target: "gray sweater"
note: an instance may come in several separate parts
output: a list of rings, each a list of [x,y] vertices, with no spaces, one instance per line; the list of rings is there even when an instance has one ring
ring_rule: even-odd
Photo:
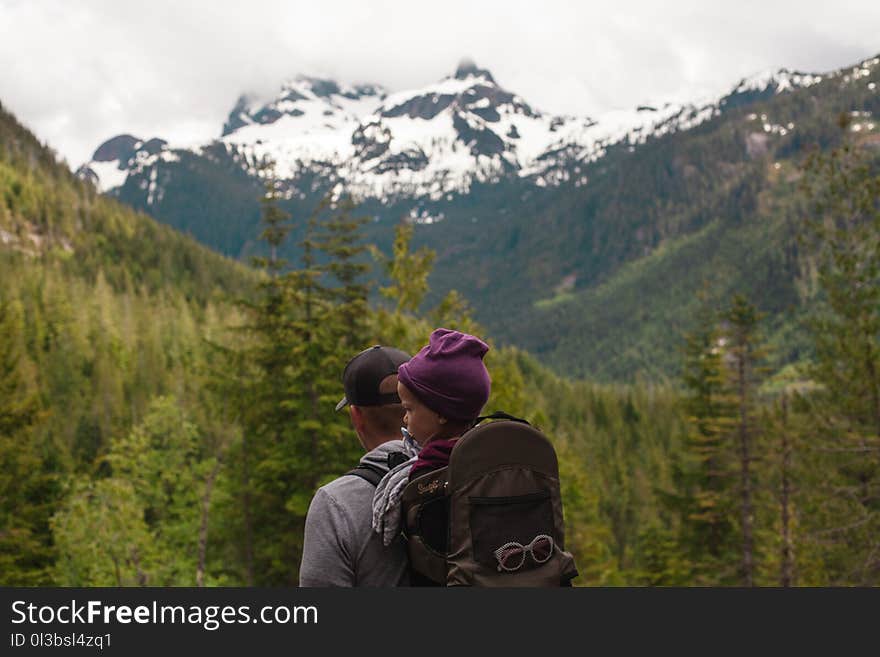
[[[389,546],[383,546],[381,537],[372,531],[372,501],[375,488],[361,477],[348,475],[340,477],[317,490],[308,510],[305,527],[303,554],[300,570],[300,586],[311,587],[383,587],[404,586],[408,584],[406,548],[400,536]],[[394,451],[403,451],[403,441],[395,440],[383,444],[368,453],[361,459],[361,463],[369,463],[387,471],[387,455]]]

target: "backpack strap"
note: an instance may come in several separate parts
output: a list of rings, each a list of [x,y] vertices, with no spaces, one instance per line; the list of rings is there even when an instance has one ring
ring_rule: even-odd
[[[409,458],[406,453],[397,451],[388,454],[387,459],[388,466],[389,470],[393,469],[409,460]]]
[[[386,472],[375,466],[362,463],[357,467],[347,472],[344,476],[350,475],[359,477],[369,483],[374,487],[376,487],[383,477]]]
[[[485,420],[508,420],[522,423],[531,426],[528,421],[511,415],[503,411],[496,411],[489,415],[478,417],[474,422],[473,427]]]
[[[347,472],[343,476],[351,475],[359,477],[376,487],[387,472],[387,471],[408,460],[406,453],[394,451],[389,453],[387,457],[388,469],[384,470],[375,465],[367,463],[361,463],[355,468]]]

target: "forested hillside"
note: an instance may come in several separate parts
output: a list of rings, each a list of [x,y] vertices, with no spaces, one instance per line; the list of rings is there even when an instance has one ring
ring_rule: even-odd
[[[143,419],[156,398],[167,395],[198,409],[202,395],[199,373],[207,332],[229,320],[229,297],[250,295],[256,288],[257,276],[239,264],[223,258],[149,218],[97,194],[55,161],[54,155],[0,107],[0,344],[2,456],[2,520],[0,551],[6,583],[38,584],[58,581],[53,569],[57,552],[49,523],[75,476],[90,476],[106,467],[104,458],[112,441]]]
[[[493,339],[474,319],[461,294],[428,294],[435,253],[414,246],[413,225],[398,225],[390,256],[370,265],[361,210],[343,201],[322,203],[307,214],[287,216],[271,174],[252,204],[261,221],[264,256],[251,269],[229,261],[95,191],[75,178],[9,114],[1,113],[0,126],[0,583],[35,585],[290,585],[296,583],[304,516],[314,488],[352,467],[360,451],[345,415],[332,412],[341,392],[340,373],[349,356],[376,342],[417,350],[435,326],[457,327]],[[559,452],[566,517],[566,546],[577,558],[580,585],[737,584],[876,584],[880,578],[880,290],[880,187],[875,152],[850,139],[805,168],[801,203],[810,208],[801,248],[811,254],[815,292],[801,339],[811,347],[801,368],[767,380],[774,328],[748,298],[751,288],[729,287],[740,296],[696,296],[690,331],[666,350],[678,374],[664,383],[642,381],[616,386],[562,379],[532,354],[494,345],[486,360],[494,383],[489,408],[530,418],[550,436]],[[366,281],[380,275],[387,285],[371,295]],[[282,259],[291,240],[298,242],[294,261]]]

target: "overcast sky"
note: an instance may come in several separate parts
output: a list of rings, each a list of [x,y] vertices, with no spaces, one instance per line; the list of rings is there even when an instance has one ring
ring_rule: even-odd
[[[688,99],[729,89],[742,77],[773,67],[823,73],[880,53],[880,0],[824,0],[723,2],[680,0],[577,1],[411,0],[236,1],[216,0],[0,0],[0,103],[76,167],[106,138],[125,132],[144,138],[159,136],[175,144],[198,143],[219,136],[223,122],[239,94],[245,90],[267,93],[297,73],[329,76],[343,82],[375,82],[393,91],[430,83],[452,73],[460,59],[468,56],[493,73],[497,82],[542,111],[593,116],[608,109],[670,98]]]

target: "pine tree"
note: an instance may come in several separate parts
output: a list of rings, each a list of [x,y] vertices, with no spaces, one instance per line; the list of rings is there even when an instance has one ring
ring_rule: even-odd
[[[735,525],[733,521],[733,478],[729,440],[734,421],[734,405],[727,389],[727,375],[724,357],[726,339],[721,330],[717,313],[709,304],[704,294],[695,329],[685,337],[683,379],[687,392],[684,404],[689,420],[689,429],[681,462],[676,465],[676,490],[663,496],[666,505],[680,516],[681,542],[694,567],[694,582],[699,584],[730,583],[734,580],[733,556],[735,547]]]
[[[299,417],[289,403],[297,360],[295,336],[291,326],[300,312],[291,272],[285,271],[288,263],[277,255],[290,231],[289,216],[279,208],[280,196],[271,163],[263,163],[264,192],[261,198],[263,228],[262,237],[268,246],[269,256],[254,258],[254,265],[264,272],[254,298],[238,299],[238,305],[244,316],[244,323],[237,327],[238,338],[235,345],[218,348],[227,365],[214,382],[215,392],[238,402],[237,417],[242,426],[242,440],[230,448],[229,458],[234,464],[235,488],[241,503],[241,534],[244,580],[248,585],[291,583],[295,569],[290,562],[294,552],[284,553],[290,546],[289,514],[286,510],[287,501],[302,482],[290,473],[297,463],[295,427]]]
[[[362,243],[360,229],[366,222],[366,218],[353,216],[356,206],[350,196],[345,196],[336,205],[329,217],[321,226],[323,234],[318,240],[317,247],[326,257],[327,263],[324,269],[335,283],[330,292],[335,301],[335,313],[347,330],[339,347],[341,351],[353,351],[361,347],[365,341],[368,312],[367,298],[369,287],[362,279],[371,267],[361,258],[369,248]]]
[[[815,448],[825,452],[831,459],[838,480],[826,483],[830,495],[826,506],[824,535],[836,537],[833,551],[828,555],[835,582],[880,583],[880,177],[876,157],[849,142],[827,155],[815,155],[807,165],[808,188],[816,207],[807,227],[818,263],[820,294],[812,322],[817,356],[811,375],[822,389],[811,397]]]
[[[51,543],[48,530],[48,515],[56,495],[53,475],[42,459],[34,428],[40,418],[38,399],[23,370],[21,344],[23,321],[20,303],[0,300],[0,584],[33,586],[50,583],[49,567],[52,559]]]
[[[296,362],[292,370],[291,395],[286,404],[294,413],[298,430],[299,471],[302,488],[290,500],[289,507],[304,520],[309,500],[322,475],[319,465],[322,417],[321,396],[322,380],[337,375],[325,369],[328,353],[332,353],[333,313],[332,294],[324,277],[324,268],[318,264],[321,218],[332,201],[326,196],[315,209],[309,219],[304,237],[300,243],[301,254],[301,268],[289,273],[292,293],[301,312],[291,322],[292,347]]]
[[[736,404],[736,435],[739,472],[741,551],[741,576],[743,586],[753,586],[755,582],[755,545],[754,522],[755,516],[754,501],[755,475],[753,465],[755,454],[757,390],[763,370],[760,363],[765,356],[758,334],[758,323],[763,315],[740,294],[733,297],[730,307],[723,315],[726,325],[727,355],[730,369],[729,382],[730,394]]]
[[[9,439],[34,423],[37,416],[37,398],[29,388],[21,370],[21,360],[20,341],[23,330],[20,304],[8,302],[0,298],[0,373],[0,436]]]
[[[779,586],[790,587],[796,583],[794,526],[795,507],[794,466],[793,462],[795,447],[790,419],[788,394],[784,391],[779,403],[777,432],[778,436],[778,496],[780,527],[779,543],[780,547],[779,563],[780,561]]]
[[[263,227],[260,237],[268,246],[270,251],[268,259],[258,259],[255,264],[269,272],[274,277],[287,266],[285,261],[277,256],[278,250],[283,244],[291,229],[289,222],[290,215],[280,208],[281,195],[279,182],[275,174],[275,163],[269,159],[263,159],[258,169],[258,174],[263,180],[263,187],[264,193],[260,200],[261,204],[261,220]]]
[[[243,430],[239,479],[246,508],[244,533],[255,584],[296,584],[304,521],[311,497],[318,486],[346,471],[357,461],[359,450],[345,416],[333,412],[340,393],[340,375],[348,359],[365,346],[370,316],[366,301],[367,287],[361,280],[367,266],[358,259],[365,250],[358,230],[364,221],[353,216],[355,206],[348,198],[336,205],[328,195],[317,205],[305,225],[299,245],[300,257],[294,268],[271,256],[256,263],[266,270],[257,299],[241,304],[247,317],[245,347],[236,353],[236,369],[247,389],[242,398],[241,418]],[[288,233],[269,193],[263,207],[266,226],[264,237],[277,252]]]

